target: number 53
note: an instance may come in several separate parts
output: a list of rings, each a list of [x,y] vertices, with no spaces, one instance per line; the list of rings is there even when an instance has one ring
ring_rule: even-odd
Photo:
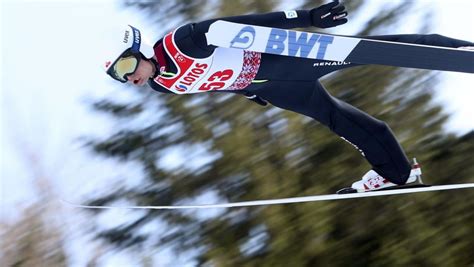
[[[217,90],[223,88],[225,85],[225,81],[229,80],[232,76],[233,75],[233,71],[229,69],[225,70],[216,72],[209,77],[208,79],[208,83],[203,83],[199,89],[201,91]]]

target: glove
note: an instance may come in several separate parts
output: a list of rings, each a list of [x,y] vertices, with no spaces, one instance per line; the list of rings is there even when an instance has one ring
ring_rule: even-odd
[[[345,6],[341,4],[340,5],[338,0],[335,1],[310,10],[310,14],[312,25],[319,28],[328,28],[333,27],[344,24],[348,21],[345,17],[347,16],[347,12],[345,10]]]

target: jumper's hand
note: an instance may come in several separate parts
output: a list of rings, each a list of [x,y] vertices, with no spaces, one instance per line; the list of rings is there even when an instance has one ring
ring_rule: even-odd
[[[347,12],[345,10],[345,5],[339,4],[339,0],[335,1],[310,10],[310,14],[313,26],[320,28],[328,28],[333,27],[344,24],[348,21],[345,17],[347,16]]]

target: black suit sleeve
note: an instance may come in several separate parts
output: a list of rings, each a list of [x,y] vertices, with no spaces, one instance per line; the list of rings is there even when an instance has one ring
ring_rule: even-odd
[[[261,14],[256,14],[236,16],[220,18],[212,19],[200,22],[195,24],[195,29],[196,33],[204,33],[208,32],[210,25],[214,22],[218,20],[223,20],[225,21],[252,25],[257,26],[273,27],[287,29],[298,28],[303,27],[307,27],[311,26],[311,21],[310,16],[308,10],[297,10],[297,17],[293,18],[287,18],[286,13],[282,11],[278,12],[274,12]]]

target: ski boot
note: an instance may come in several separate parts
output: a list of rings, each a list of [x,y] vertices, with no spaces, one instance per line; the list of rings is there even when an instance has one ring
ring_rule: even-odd
[[[371,170],[364,175],[361,180],[354,182],[351,187],[342,189],[336,192],[338,194],[357,193],[374,191],[406,188],[423,187],[430,186],[423,184],[421,178],[421,174],[422,174],[420,165],[417,162],[415,158],[414,163],[408,179],[404,185],[398,185],[391,182],[381,176],[373,170]]]

